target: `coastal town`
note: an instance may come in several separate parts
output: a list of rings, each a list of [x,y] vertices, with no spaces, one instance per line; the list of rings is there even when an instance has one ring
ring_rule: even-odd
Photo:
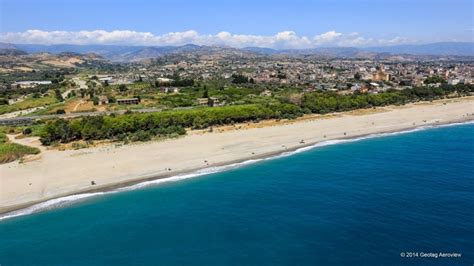
[[[67,53],[59,55],[56,63],[48,56],[49,66],[37,69],[9,56],[2,56],[0,67],[3,73],[0,77],[0,103],[11,104],[0,109],[0,118],[12,118],[8,111],[12,110],[18,114],[44,114],[84,112],[124,109],[116,106],[133,105],[135,109],[146,108],[169,108],[201,106],[205,105],[214,106],[230,105],[253,101],[257,98],[276,96],[291,93],[295,95],[316,92],[332,92],[343,95],[363,93],[375,94],[387,91],[408,89],[416,87],[439,87],[443,84],[452,85],[462,84],[473,85],[474,66],[470,57],[460,57],[430,58],[407,56],[387,56],[380,59],[366,58],[326,58],[319,56],[264,55],[259,53],[243,52],[239,55],[218,50],[219,52],[170,54],[157,58],[123,63],[110,61],[95,55],[93,61],[87,61],[90,55],[84,58],[80,55]],[[81,62],[80,67],[74,69],[64,65],[64,61]],[[57,100],[42,101],[47,104],[36,104],[40,98],[51,98],[53,91],[61,104]],[[29,98],[35,98],[31,104],[20,104]]]

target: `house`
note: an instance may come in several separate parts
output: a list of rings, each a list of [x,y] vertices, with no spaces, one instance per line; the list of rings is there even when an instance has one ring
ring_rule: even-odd
[[[380,85],[378,83],[372,82],[369,84],[373,87],[378,88]]]
[[[389,81],[390,79],[390,74],[386,73],[382,71],[377,71],[377,72],[372,74],[372,80],[379,81]]]
[[[352,85],[350,89],[353,91],[356,91],[361,89],[362,87],[358,84],[354,84],[353,87]]]
[[[166,93],[179,93],[179,88],[175,87],[160,87],[161,92]]]
[[[117,99],[117,104],[123,105],[127,105],[138,104],[140,103],[140,99],[138,98],[125,98],[123,99]]]
[[[169,84],[173,82],[174,81],[173,79],[165,78],[157,78],[156,81],[157,83],[162,84]]]
[[[106,76],[108,77],[100,77],[98,80],[101,82],[107,82],[112,83],[113,79],[114,78],[110,77]]]
[[[209,99],[207,98],[198,98],[197,100],[198,104],[202,106],[207,105],[208,105],[209,101]]]
[[[53,83],[50,81],[18,81],[12,84],[12,89],[13,87],[20,88],[32,88],[38,85],[49,85]]]
[[[211,106],[221,106],[225,104],[218,99],[219,98],[213,97],[208,98],[210,99]]]
[[[109,103],[108,98],[107,96],[101,95],[102,96],[98,96],[99,101],[98,104],[99,105],[105,105]]]
[[[264,90],[264,91],[260,93],[260,96],[271,96],[272,94],[273,93],[269,90],[268,89]]]
[[[448,82],[449,85],[456,85],[461,82],[460,81],[459,79],[449,79]]]

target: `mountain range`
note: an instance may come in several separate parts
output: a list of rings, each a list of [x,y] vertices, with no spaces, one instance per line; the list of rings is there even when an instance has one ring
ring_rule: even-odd
[[[197,54],[211,54],[220,53],[240,55],[265,55],[269,56],[276,55],[297,56],[311,55],[328,57],[349,58],[358,58],[373,57],[380,54],[397,55],[403,54],[407,55],[458,56],[474,56],[474,43],[470,42],[442,42],[436,43],[417,45],[401,45],[377,47],[355,48],[357,47],[323,47],[307,49],[290,49],[280,50],[268,48],[252,47],[238,48],[211,46],[202,46],[191,44],[180,46],[135,46],[113,45],[75,45],[67,44],[51,45],[29,44],[14,44],[0,43],[0,55],[19,55],[27,53],[39,53],[43,52],[57,54],[67,52],[84,54],[93,53],[101,56],[112,61],[123,62],[129,62],[140,61],[145,59],[156,58],[172,54],[190,53]]]

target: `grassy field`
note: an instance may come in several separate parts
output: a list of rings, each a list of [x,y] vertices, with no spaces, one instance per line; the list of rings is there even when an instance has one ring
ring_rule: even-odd
[[[47,97],[35,98],[29,98],[21,102],[12,104],[10,105],[0,105],[0,114],[3,114],[27,109],[36,107],[45,106],[54,103],[58,102],[57,101],[54,97],[48,96]]]
[[[66,103],[62,102],[59,102],[48,105],[46,108],[42,109],[41,109],[27,115],[41,115],[56,114],[56,111],[60,109],[62,109],[64,110],[66,106]]]
[[[36,154],[40,153],[40,150],[36,148],[9,142],[8,138],[7,137],[4,132],[0,132],[0,164],[11,162],[21,158],[26,155],[31,154]]]

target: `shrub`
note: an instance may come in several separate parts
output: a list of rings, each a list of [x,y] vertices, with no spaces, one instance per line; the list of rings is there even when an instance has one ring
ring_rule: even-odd
[[[23,129],[22,133],[25,135],[30,135],[32,133],[32,129],[28,127],[24,129]]]
[[[99,103],[99,98],[96,96],[95,95],[92,99],[94,105],[98,105]]]
[[[149,132],[141,130],[138,131],[132,134],[131,139],[131,141],[147,141],[151,139],[151,134]]]
[[[31,147],[22,145],[15,143],[10,143],[5,135],[6,134],[0,133],[0,164],[5,163],[6,163],[19,159],[26,155],[31,154],[36,154],[40,153],[40,150],[34,147]]]

